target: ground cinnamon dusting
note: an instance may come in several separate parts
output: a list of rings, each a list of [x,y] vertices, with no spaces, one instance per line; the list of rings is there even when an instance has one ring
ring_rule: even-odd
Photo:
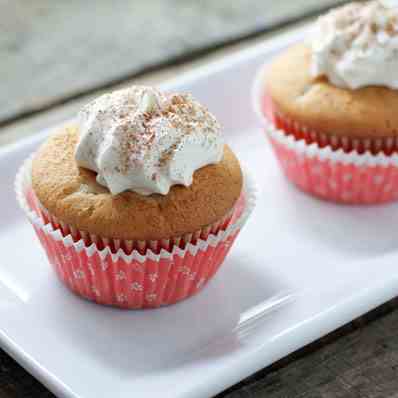
[[[159,166],[161,167],[165,166],[179,148],[183,137],[194,133],[197,128],[210,135],[214,135],[214,141],[220,127],[215,118],[209,113],[207,109],[195,101],[190,95],[180,94],[165,95],[157,93],[161,106],[150,112],[144,112],[138,115],[137,114],[138,103],[133,104],[130,114],[121,114],[114,110],[115,117],[121,118],[120,151],[120,158],[122,161],[121,173],[126,174],[131,167],[136,167],[143,164],[145,154],[149,152],[152,146],[155,145],[159,135],[166,134],[162,126],[169,126],[174,129],[180,131],[180,139],[171,146],[160,155]]]

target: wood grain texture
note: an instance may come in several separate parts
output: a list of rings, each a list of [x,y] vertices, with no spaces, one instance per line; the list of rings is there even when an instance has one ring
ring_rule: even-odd
[[[261,371],[223,393],[216,398],[315,398],[319,397],[326,398],[390,398],[398,398],[398,299],[394,299],[373,311],[271,366]]]
[[[36,111],[103,86],[118,82],[161,64],[169,63],[179,58],[200,54],[205,48],[213,48],[230,41],[259,32],[276,25],[320,10],[345,0],[261,0],[200,0],[159,0],[114,2],[106,0],[87,1],[39,0],[35,1],[15,0],[0,0],[0,73],[2,84],[0,92],[0,123],[11,120],[18,116]]]
[[[267,28],[284,20],[294,18],[307,12],[306,6],[322,8],[335,2],[314,0],[261,0],[237,0],[233,2],[225,0],[168,0],[127,1],[118,3],[99,0],[94,2],[50,0],[25,1],[0,0],[0,75],[2,82],[0,93],[0,123],[35,110],[50,109],[46,118],[36,116],[34,121],[13,123],[0,131],[13,137],[25,134],[44,120],[46,125],[70,115],[97,90],[117,82],[129,82],[152,66],[173,62],[178,57],[190,57],[196,52]],[[219,395],[218,398],[294,398],[331,397],[398,398],[398,300],[394,300],[378,309],[250,377]],[[0,350],[0,397],[14,398],[25,397],[45,398],[54,397],[51,393],[4,352]],[[79,100],[68,102],[68,107],[54,106],[73,97]],[[190,28],[181,27],[181,21],[186,21]]]

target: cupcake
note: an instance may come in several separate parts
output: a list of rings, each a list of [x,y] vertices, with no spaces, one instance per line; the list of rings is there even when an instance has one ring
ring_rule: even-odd
[[[332,11],[318,19],[308,40],[293,46],[284,51],[270,64],[262,67],[257,77],[254,90],[255,104],[280,163],[287,177],[303,190],[324,199],[346,203],[369,204],[387,202],[398,198],[398,69],[398,8],[389,8],[378,2],[352,3]]]
[[[254,197],[250,179],[243,175],[237,158],[223,140],[219,123],[211,113],[189,95],[163,93],[151,87],[135,86],[103,95],[85,106],[78,115],[78,123],[53,134],[22,167],[17,177],[16,186],[18,200],[32,223],[58,276],[72,291],[95,302],[125,308],[146,308],[175,303],[197,292],[217,271],[253,207]]]

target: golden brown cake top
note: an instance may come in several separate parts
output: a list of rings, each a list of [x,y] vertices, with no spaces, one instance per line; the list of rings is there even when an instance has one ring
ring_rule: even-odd
[[[270,96],[277,109],[284,115],[311,129],[321,133],[332,134],[354,138],[372,138],[398,136],[398,91],[389,88],[372,86],[353,90],[337,87],[331,84],[324,78],[313,79],[310,74],[311,50],[306,44],[302,43],[290,48],[277,57],[266,71],[265,76],[266,91]]]
[[[97,183],[94,172],[77,166],[74,156],[75,149],[78,138],[77,127],[69,127],[58,133],[51,136],[40,148],[33,160],[32,177],[33,188],[42,205],[54,216],[68,224],[81,230],[104,237],[137,240],[165,239],[193,232],[218,221],[230,211],[239,197],[242,189],[242,175],[238,160],[229,148],[225,146],[223,159],[217,164],[203,167],[194,173],[193,182],[189,187],[176,185],[172,187],[167,195],[156,194],[145,196],[132,192],[126,192],[112,196],[107,189]]]

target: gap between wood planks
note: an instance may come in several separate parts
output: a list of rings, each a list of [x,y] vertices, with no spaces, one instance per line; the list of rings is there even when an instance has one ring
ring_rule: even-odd
[[[295,352],[258,372],[216,396],[215,398],[281,398],[340,397],[354,398],[398,397],[398,298],[394,298],[388,302]]]
[[[101,84],[64,96],[50,100],[48,102],[26,110],[22,110],[9,117],[6,117],[0,120],[0,128],[7,127],[14,123],[21,121],[29,117],[34,116],[42,112],[52,110],[103,90],[110,89],[127,81],[134,79],[138,79],[155,71],[160,72],[169,68],[186,64],[207,56],[223,48],[261,37],[265,35],[282,29],[304,20],[320,14],[331,8],[331,6],[320,5],[317,8],[305,14],[305,16],[301,15],[293,16],[283,21],[277,21],[271,24],[264,29],[252,31],[238,37],[227,38],[216,43],[216,44],[193,50],[183,55],[172,57],[162,62],[147,66],[138,72],[124,74],[116,78],[105,81]]]
[[[295,24],[245,40],[241,40],[237,43],[233,44],[210,51],[204,55],[191,60],[167,67],[156,69],[151,72],[141,74],[127,80],[123,80],[119,83],[111,86],[97,88],[89,93],[85,92],[77,97],[75,96],[64,101],[62,105],[54,105],[13,119],[3,125],[0,129],[0,147],[11,143],[17,140],[36,133],[45,128],[58,125],[66,120],[73,118],[81,107],[93,98],[102,94],[110,89],[115,90],[131,84],[136,84],[157,85],[172,78],[205,65],[210,62],[214,62],[228,55],[233,54],[260,43],[272,40],[273,37],[284,32],[299,28],[308,23],[308,18]]]

